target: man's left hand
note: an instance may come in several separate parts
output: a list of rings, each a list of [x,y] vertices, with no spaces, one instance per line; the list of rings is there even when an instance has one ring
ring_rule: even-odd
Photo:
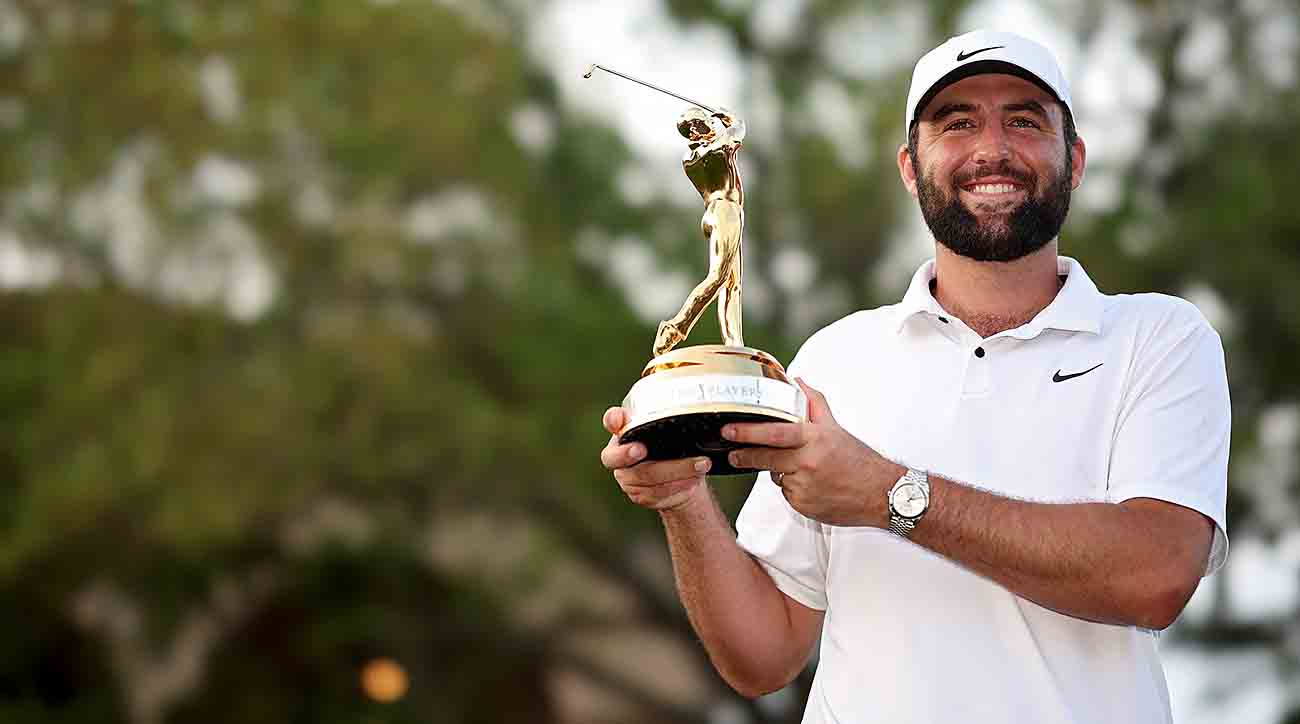
[[[768,470],[793,508],[804,516],[832,525],[885,527],[888,522],[886,495],[892,486],[906,471],[905,467],[889,461],[842,428],[835,419],[824,396],[820,392],[796,378],[809,400],[808,419],[801,423],[733,423],[722,428],[725,439],[761,446],[736,450],[730,453],[729,460],[734,466]]]

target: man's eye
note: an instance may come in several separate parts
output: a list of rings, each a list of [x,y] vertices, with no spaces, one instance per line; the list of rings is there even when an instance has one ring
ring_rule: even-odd
[[[944,131],[951,130],[956,130],[973,127],[974,124],[968,119],[961,119],[951,123],[945,127]]]
[[[1039,124],[1031,119],[1022,117],[1012,119],[1011,124],[1020,127],[1034,128],[1038,128]]]

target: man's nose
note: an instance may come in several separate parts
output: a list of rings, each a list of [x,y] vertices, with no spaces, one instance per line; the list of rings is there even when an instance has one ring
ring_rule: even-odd
[[[976,139],[976,146],[972,159],[977,163],[988,163],[1005,161],[1010,155],[1010,147],[1005,128],[998,122],[984,125]]]

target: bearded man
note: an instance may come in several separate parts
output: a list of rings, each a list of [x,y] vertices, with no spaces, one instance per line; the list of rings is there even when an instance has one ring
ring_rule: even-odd
[[[920,59],[913,74],[898,165],[903,184],[916,198],[936,241],[935,256],[917,271],[901,303],[853,314],[813,334],[790,365],[811,400],[805,424],[731,424],[723,436],[753,446],[732,452],[731,463],[761,471],[733,531],[707,487],[708,460],[644,461],[644,447],[610,442],[601,457],[631,501],[659,512],[668,535],[680,597],[718,672],[737,690],[752,697],[783,687],[805,666],[820,640],[818,664],[804,723],[1146,724],[1171,721],[1167,688],[1156,650],[1157,634],[1176,619],[1203,577],[1221,565],[1226,554],[1225,506],[1230,414],[1223,352],[1219,337],[1194,306],[1168,295],[1102,295],[1077,261],[1058,255],[1058,236],[1086,165],[1086,144],[1076,135],[1069,88],[1050,50],[1015,34],[978,31],[949,40]],[[626,412],[612,407],[603,421],[611,432],[621,428]]]

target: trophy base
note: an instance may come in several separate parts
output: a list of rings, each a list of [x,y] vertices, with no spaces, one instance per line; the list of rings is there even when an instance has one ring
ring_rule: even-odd
[[[720,345],[704,345],[671,351],[648,362],[639,381],[630,390],[622,405],[630,411],[629,421],[619,435],[620,443],[640,442],[646,445],[648,460],[663,460],[705,456],[712,461],[711,475],[741,474],[754,470],[733,467],[726,457],[729,451],[751,445],[724,440],[720,433],[723,425],[735,422],[800,422],[806,417],[806,400],[801,388],[787,379],[783,368],[773,357],[755,348]]]
[[[654,420],[628,430],[620,436],[620,443],[641,442],[646,445],[649,460],[662,460],[704,456],[711,460],[710,475],[729,475],[753,472],[753,469],[737,468],[728,461],[728,454],[731,450],[751,446],[726,440],[721,435],[721,428],[728,423],[792,422],[788,418],[745,412],[690,412]]]

